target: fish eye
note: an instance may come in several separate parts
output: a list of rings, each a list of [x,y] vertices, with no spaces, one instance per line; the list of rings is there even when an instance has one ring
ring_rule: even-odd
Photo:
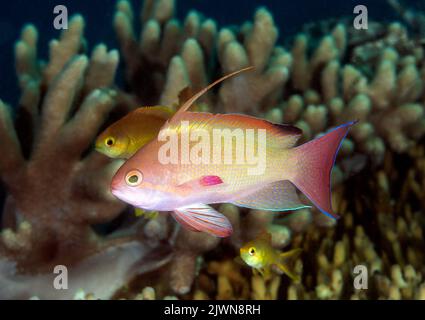
[[[125,178],[127,185],[132,186],[132,187],[140,185],[142,183],[143,177],[142,173],[138,170],[133,170],[129,172],[128,172]]]
[[[109,137],[105,140],[105,144],[110,147],[111,146],[115,143],[115,139],[113,137]]]
[[[254,247],[250,247],[248,251],[249,255],[253,256],[253,254],[254,256],[256,251]]]

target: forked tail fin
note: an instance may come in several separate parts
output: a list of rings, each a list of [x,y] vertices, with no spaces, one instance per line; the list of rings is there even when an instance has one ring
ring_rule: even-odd
[[[293,149],[294,162],[296,162],[295,171],[290,179],[303,194],[305,194],[320,211],[329,216],[335,218],[339,218],[333,211],[331,204],[331,192],[330,185],[331,171],[334,164],[337,153],[342,142],[352,125],[355,124],[355,120],[335,128],[326,134],[302,145]]]

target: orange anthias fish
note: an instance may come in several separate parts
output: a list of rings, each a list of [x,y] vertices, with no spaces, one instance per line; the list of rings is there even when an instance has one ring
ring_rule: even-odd
[[[127,159],[143,146],[152,140],[157,136],[159,131],[166,121],[174,114],[173,110],[167,107],[159,106],[141,107],[131,112],[110,126],[101,133],[96,140],[95,147],[98,152],[102,153],[111,158],[118,158]]]
[[[286,252],[282,252],[272,247],[271,234],[262,232],[256,239],[245,244],[240,250],[240,256],[246,264],[253,268],[254,275],[257,272],[267,279],[271,274],[272,266],[275,266],[287,275],[293,280],[297,282],[299,281],[299,277],[292,269],[293,262],[298,258],[302,250],[298,248]]]
[[[299,200],[296,188],[306,195],[317,208],[331,217],[337,217],[331,208],[330,175],[339,146],[354,122],[350,122],[335,128],[321,137],[296,147],[295,144],[302,133],[300,129],[292,126],[272,123],[265,120],[239,114],[215,114],[199,112],[187,112],[188,108],[209,89],[221,81],[251,68],[246,68],[227,75],[211,84],[190,98],[162,128],[157,138],[148,143],[127,160],[114,176],[111,183],[111,191],[118,198],[134,206],[148,210],[171,211],[176,220],[191,230],[207,232],[219,237],[228,237],[232,232],[232,226],[226,217],[208,205],[216,203],[232,203],[239,206],[264,210],[280,211],[293,210],[308,207]]]

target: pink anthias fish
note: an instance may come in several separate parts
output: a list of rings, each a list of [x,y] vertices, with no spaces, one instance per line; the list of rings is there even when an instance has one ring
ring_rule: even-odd
[[[350,122],[333,129],[324,135],[300,146],[294,146],[303,132],[294,126],[271,123],[265,120],[240,114],[215,114],[200,112],[188,112],[188,108],[211,87],[228,78],[250,68],[245,68],[222,77],[199,92],[183,104],[176,114],[164,124],[157,138],[144,146],[140,150],[124,163],[114,176],[111,185],[111,191],[118,198],[132,205],[146,210],[171,211],[174,218],[180,223],[191,230],[206,232],[219,237],[226,237],[232,234],[232,225],[226,217],[207,204],[230,203],[238,206],[262,210],[281,211],[293,210],[310,207],[299,200],[296,188],[306,195],[317,208],[327,215],[336,218],[331,205],[330,176],[339,147],[354,122]],[[232,161],[216,161],[224,159],[226,143],[219,147],[224,152],[213,161],[204,161],[208,156],[201,162],[182,161],[183,153],[178,161],[164,163],[160,155],[165,142],[172,146],[171,140],[163,142],[165,136],[175,134],[181,138],[191,130],[202,130],[212,137],[214,129],[227,129],[234,130],[238,128],[244,130],[263,130],[266,134],[264,156],[266,160],[264,170],[259,174],[248,174],[248,169],[253,169],[252,163],[240,162],[236,161],[235,147],[231,139]],[[195,148],[198,142],[191,141],[185,151]],[[261,157],[259,139],[254,145]],[[178,141],[173,147],[179,147]]]

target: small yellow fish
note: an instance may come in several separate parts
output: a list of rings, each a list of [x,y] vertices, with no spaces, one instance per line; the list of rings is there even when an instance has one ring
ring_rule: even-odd
[[[271,274],[271,267],[274,265],[296,282],[299,282],[299,276],[294,273],[289,266],[297,259],[302,250],[298,248],[286,252],[282,252],[272,247],[270,234],[263,232],[256,239],[245,244],[240,250],[240,255],[243,261],[251,267],[253,268],[253,274],[260,273],[264,278],[268,279]]]
[[[158,211],[147,211],[139,208],[135,208],[134,212],[136,217],[140,217],[142,216],[147,219],[152,219],[152,220],[157,218],[159,213]]]
[[[162,106],[155,106],[151,107],[141,107],[131,112],[110,126],[101,133],[96,140],[95,147],[97,151],[111,158],[115,158],[128,159],[138,150],[157,136],[160,129],[164,124],[174,113],[172,109]]]

